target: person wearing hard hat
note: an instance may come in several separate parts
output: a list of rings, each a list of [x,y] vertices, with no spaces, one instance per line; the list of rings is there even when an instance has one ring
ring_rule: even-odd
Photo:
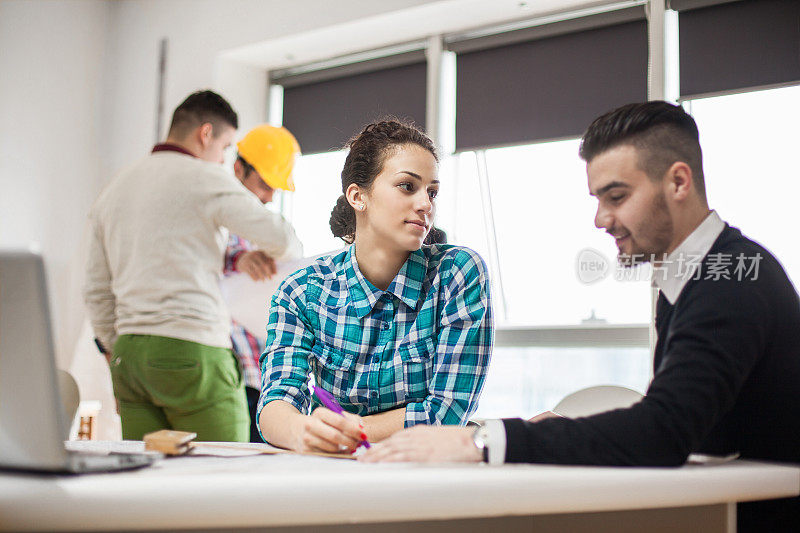
[[[238,156],[234,164],[234,172],[238,180],[264,204],[272,201],[275,190],[294,191],[292,173],[295,160],[301,150],[295,138],[286,128],[260,125],[251,130],[237,145]],[[257,428],[256,410],[261,386],[261,374],[259,358],[264,349],[263,341],[232,320],[231,339],[234,352],[242,369],[251,421],[250,432],[250,442],[263,442]],[[255,249],[247,240],[230,233],[225,258],[225,274],[240,272],[248,274],[253,280],[258,281],[272,276],[276,270],[273,258],[261,250]]]

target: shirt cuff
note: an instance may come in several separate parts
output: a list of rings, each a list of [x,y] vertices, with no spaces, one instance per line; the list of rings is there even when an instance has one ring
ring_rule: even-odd
[[[487,436],[488,460],[488,465],[500,465],[504,463],[506,451],[506,434],[504,425],[502,420],[496,419],[485,420],[483,425]]]
[[[239,272],[237,265],[238,260],[245,251],[243,250],[239,250],[232,255],[229,259],[229,268],[230,272]]]

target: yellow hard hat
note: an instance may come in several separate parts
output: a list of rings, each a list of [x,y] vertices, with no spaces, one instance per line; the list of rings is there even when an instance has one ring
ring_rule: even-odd
[[[265,183],[272,188],[290,191],[296,190],[291,176],[295,160],[300,153],[300,147],[294,136],[285,127],[276,127],[265,124],[252,128],[237,145],[239,155],[257,171]]]

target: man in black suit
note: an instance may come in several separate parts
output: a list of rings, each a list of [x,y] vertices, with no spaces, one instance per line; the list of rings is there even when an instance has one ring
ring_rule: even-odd
[[[738,452],[745,458],[800,463],[800,305],[796,291],[780,264],[770,252],[721,220],[706,201],[699,134],[694,120],[679,106],[656,101],[623,106],[594,120],[582,139],[580,155],[587,163],[589,191],[599,202],[594,224],[615,238],[623,267],[649,261],[653,264],[653,285],[660,289],[656,315],[658,338],[654,356],[654,377],[643,400],[630,407],[578,419],[552,417],[536,422],[515,419],[491,420],[479,429],[418,427],[396,434],[362,460],[437,461],[446,460],[636,466],[675,466],[683,464],[691,452],[726,454]],[[800,527],[800,498],[739,504],[739,530],[782,531]]]

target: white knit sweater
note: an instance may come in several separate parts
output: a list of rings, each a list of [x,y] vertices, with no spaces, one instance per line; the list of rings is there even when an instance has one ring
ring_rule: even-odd
[[[268,210],[223,167],[176,152],[164,151],[151,154],[116,176],[101,193],[90,211],[91,238],[84,296],[96,337],[110,350],[119,334],[147,334],[183,339],[211,346],[230,347],[230,319],[218,285],[223,266],[228,230],[248,240],[275,258],[292,259],[302,256],[302,247],[291,225],[282,217]],[[264,302],[265,314],[269,303]]]

